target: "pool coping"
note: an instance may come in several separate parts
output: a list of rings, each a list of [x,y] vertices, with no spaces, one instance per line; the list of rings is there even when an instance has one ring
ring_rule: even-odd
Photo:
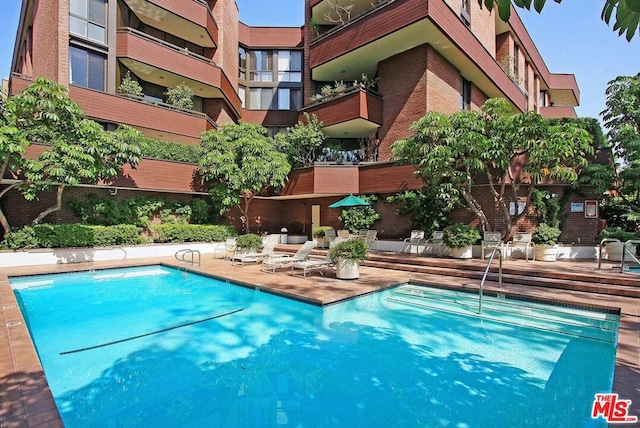
[[[123,267],[162,265],[191,271],[278,295],[322,306],[333,304],[386,288],[391,288],[403,283],[415,282],[417,278],[427,278],[424,283],[429,283],[435,279],[433,275],[396,271],[376,289],[327,302],[314,298],[301,298],[298,290],[290,290],[274,287],[271,280],[256,284],[240,280],[246,272],[253,274],[252,270],[245,268],[226,269],[222,274],[216,269],[208,272],[207,267],[185,267],[174,261],[153,259],[147,260],[136,259],[111,263],[98,262],[89,264],[41,267],[37,269],[4,269],[0,274],[0,290],[1,320],[4,330],[0,337],[0,425],[4,427],[64,427],[61,420],[25,323],[8,280],[8,276],[18,276],[104,269]],[[600,301],[603,296],[593,296],[577,291],[569,294],[564,290],[554,290],[561,293],[562,299],[553,299],[563,302],[594,300],[587,305],[601,305],[607,307],[618,307],[622,308],[614,385],[614,390],[623,399],[632,399],[631,414],[640,415],[640,393],[637,387],[640,383],[639,345],[640,335],[640,299],[612,296],[605,306]],[[554,295],[553,290],[519,286],[523,289],[516,294],[533,295]],[[389,269],[362,268],[368,277],[378,278],[389,275]],[[307,280],[295,277],[302,284],[315,286],[324,284],[318,276]],[[473,286],[458,278],[453,278],[454,286],[460,289],[472,290]],[[261,273],[260,278],[284,279],[285,275]],[[502,286],[509,291],[517,286]],[[527,288],[534,294],[527,293]]]

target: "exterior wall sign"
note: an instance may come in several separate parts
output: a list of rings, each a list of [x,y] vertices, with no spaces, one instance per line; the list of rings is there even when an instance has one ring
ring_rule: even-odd
[[[598,218],[598,201],[596,200],[586,200],[585,203],[586,208],[585,209],[585,218]]]

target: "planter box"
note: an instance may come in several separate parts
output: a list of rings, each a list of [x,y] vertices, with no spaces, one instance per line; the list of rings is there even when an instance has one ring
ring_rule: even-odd
[[[450,248],[450,251],[451,257],[455,258],[466,259],[471,259],[473,254],[473,249],[472,245],[467,246],[458,248]]]
[[[341,279],[359,279],[359,262],[354,260],[339,259],[336,265],[336,278]]]
[[[622,260],[623,243],[613,242],[606,242],[605,244],[607,255],[607,260],[612,261],[621,262]],[[637,250],[635,245],[628,245],[626,249],[634,255],[635,255]],[[635,261],[633,257],[627,253],[624,260],[632,262]]]
[[[535,255],[535,260],[540,261],[555,262],[558,257],[558,245],[548,245],[536,244],[534,249]]]

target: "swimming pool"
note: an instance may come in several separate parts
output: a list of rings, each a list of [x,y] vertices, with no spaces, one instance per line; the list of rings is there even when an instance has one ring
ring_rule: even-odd
[[[278,426],[315,427],[387,427],[606,426],[603,420],[589,418],[595,392],[611,392],[618,322],[615,315],[486,298],[482,318],[474,314],[477,296],[409,285],[322,308],[160,266],[68,274],[11,278],[65,426],[264,427]]]

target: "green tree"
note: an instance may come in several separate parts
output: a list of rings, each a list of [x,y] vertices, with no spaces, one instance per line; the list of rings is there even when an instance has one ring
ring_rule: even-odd
[[[344,227],[352,233],[357,233],[359,230],[368,229],[377,221],[382,217],[375,209],[374,206],[378,198],[374,195],[361,195],[360,198],[370,203],[368,206],[363,206],[344,208],[339,216],[339,220],[343,223]]]
[[[417,165],[417,171],[426,185],[439,187],[444,191],[457,193],[482,224],[483,230],[491,230],[485,211],[471,191],[477,180],[485,181],[495,199],[495,206],[504,220],[505,238],[510,236],[511,228],[528,209],[532,193],[538,185],[549,180],[571,183],[577,183],[579,173],[588,163],[587,157],[593,153],[592,136],[577,122],[560,123],[548,120],[532,112],[514,114],[506,99],[490,99],[477,111],[463,111],[448,115],[431,111],[413,124],[410,129],[416,133],[413,137],[392,144],[392,152],[396,158]],[[510,215],[509,201],[517,201],[521,195],[520,188],[527,189],[525,210]]]
[[[619,35],[626,34],[627,41],[631,41],[640,24],[640,0],[606,0],[600,17],[609,25],[615,15],[613,30],[618,32]],[[530,11],[532,4],[537,12],[541,12],[547,0],[478,0],[479,5],[484,4],[490,10],[497,7],[500,18],[506,22],[510,16],[510,8],[512,4],[517,7],[524,8]],[[563,0],[553,0],[557,3],[561,3]]]
[[[310,115],[305,112],[304,114],[306,123],[300,121],[285,133],[278,133],[275,137],[276,142],[281,149],[289,154],[294,166],[306,166],[310,165],[316,160],[317,156],[316,152],[324,143],[326,139],[326,135],[322,132],[322,123],[315,114]]]
[[[250,204],[255,196],[265,192],[270,188],[279,188],[285,185],[291,167],[286,154],[278,151],[274,140],[267,135],[267,130],[259,125],[247,123],[225,125],[218,130],[210,130],[202,134],[203,155],[199,163],[199,168],[204,177],[209,183],[209,191],[212,198],[220,204],[222,212],[236,206],[241,210],[243,227],[246,233],[250,233],[249,212]]]
[[[144,95],[143,89],[137,80],[134,80],[131,76],[130,70],[126,74],[122,80],[120,86],[119,84],[118,92],[123,94],[136,96],[139,97],[143,97]]]
[[[602,192],[613,190],[613,194],[617,195],[617,201],[626,206],[633,211],[627,214],[637,219],[640,210],[640,73],[634,76],[620,76],[609,82],[606,92],[606,109],[601,113],[607,130],[607,137],[618,162],[617,169],[610,165],[594,165],[589,168],[589,174],[585,181],[595,186]]]
[[[387,197],[387,203],[395,204],[399,207],[396,210],[399,215],[406,215],[410,217],[412,225],[414,229],[424,230],[427,236],[431,236],[434,231],[439,231],[450,224],[448,214],[461,205],[455,189],[448,189],[443,186],[437,186],[433,187],[424,187],[420,190],[414,191],[406,191]]]
[[[174,88],[170,88],[164,93],[167,98],[167,102],[172,105],[189,110],[193,108],[194,91],[183,82]]]
[[[30,182],[24,193],[25,197],[29,200],[35,198],[37,190],[50,190],[53,186],[57,188],[56,203],[42,212],[34,219],[33,224],[37,224],[46,216],[59,210],[62,206],[62,196],[66,187],[81,184],[97,184],[101,181],[108,183],[120,173],[122,165],[129,164],[133,169],[139,163],[141,150],[139,143],[141,136],[140,132],[123,124],[113,132],[109,133],[103,130],[102,126],[92,120],[80,119],[71,129],[50,142],[52,147],[40,154],[36,160],[29,161],[25,174]]]

